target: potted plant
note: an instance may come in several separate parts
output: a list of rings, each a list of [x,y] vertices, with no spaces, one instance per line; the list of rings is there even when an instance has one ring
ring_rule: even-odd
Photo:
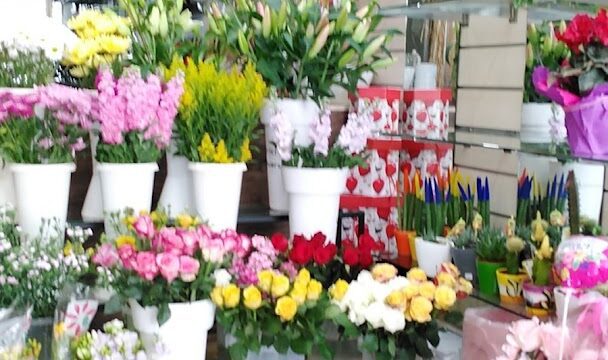
[[[515,304],[519,304],[523,303],[523,298],[522,294],[523,288],[523,284],[528,278],[527,273],[520,268],[520,253],[525,249],[525,243],[522,238],[516,235],[516,221],[512,216],[507,223],[506,237],[507,235],[506,246],[507,251],[506,256],[506,267],[498,269],[496,274],[501,302]]]
[[[498,291],[498,287],[496,275],[497,270],[505,266],[505,262],[507,249],[506,246],[506,237],[500,230],[489,227],[482,227],[478,234],[478,239],[476,248],[477,260],[477,271],[479,282],[479,290],[483,295],[494,296]]]
[[[525,80],[524,101],[522,112],[521,136],[523,142],[532,143],[554,143],[559,144],[565,141],[566,131],[564,124],[565,115],[561,106],[553,103],[548,99],[535,91],[532,78],[533,70],[539,66],[544,66],[553,71],[557,70],[570,53],[568,47],[563,43],[557,40],[553,23],[549,22],[538,25],[534,24],[528,24]],[[560,25],[560,30],[566,27],[564,21]]]
[[[241,239],[236,233],[214,233],[207,227],[198,223],[191,218],[174,226],[167,225],[167,214],[158,213],[137,215],[128,212],[120,220],[118,237],[106,240],[96,251],[94,259],[102,277],[110,277],[110,284],[116,293],[105,306],[106,313],[115,313],[127,305],[134,327],[141,336],[145,350],[149,356],[167,356],[173,359],[204,358],[206,351],[206,337],[214,322],[215,308],[209,297],[215,283],[213,275],[228,259],[229,254],[238,247]],[[163,343],[165,352],[156,345]]]
[[[464,220],[460,219],[448,234],[448,238],[450,238],[452,243],[451,254],[453,262],[466,279],[470,281],[474,284],[477,284],[476,253],[475,249],[477,241],[477,231],[470,227],[466,227]]]
[[[331,304],[327,293],[320,282],[313,278],[307,270],[303,269],[293,278],[281,271],[269,269],[256,274],[259,280],[256,284],[245,286],[232,283],[214,288],[210,296],[218,309],[217,318],[229,334],[226,339],[231,359],[304,359],[312,353],[313,347],[317,349],[323,359],[332,359],[332,354],[322,329],[326,319],[332,319],[341,313],[336,306]]]
[[[219,69],[211,62],[188,60],[187,64],[176,58],[168,72],[169,77],[179,71],[185,72],[185,92],[175,127],[175,139],[176,153],[187,158],[192,176],[194,205],[198,215],[209,223],[214,230],[236,229],[243,172],[247,170],[245,163],[252,159],[250,144],[254,130],[258,123],[260,110],[267,92],[266,84],[251,64],[246,65],[241,72],[235,68],[229,71]]]
[[[566,28],[556,34],[558,40],[565,43],[571,50],[570,56],[561,65],[557,72],[552,72],[545,67],[537,67],[533,74],[533,80],[536,91],[563,106],[566,114],[567,137],[571,152],[575,155],[603,155],[608,153],[603,136],[607,129],[603,121],[608,90],[606,84],[608,77],[608,72],[604,67],[604,53],[608,41],[603,30],[608,22],[608,14],[606,9],[600,9],[596,17],[592,17],[587,14],[579,14],[575,16]]]
[[[108,68],[100,69],[97,80],[98,100],[94,116],[99,123],[100,141],[97,147],[96,156],[101,183],[103,208],[105,213],[105,229],[109,236],[113,236],[109,214],[121,211],[126,208],[149,211],[151,206],[154,174],[158,169],[158,161],[171,139],[174,118],[177,114],[180,98],[183,92],[183,75],[180,71],[166,83],[162,83],[159,76],[151,74],[144,80],[138,68],[131,67],[124,70],[120,77],[116,79]]]
[[[37,88],[33,94],[25,95],[17,95],[10,92],[0,91],[0,153],[3,159],[10,163],[9,168],[12,174],[19,222],[25,234],[32,237],[38,234],[44,219],[57,219],[60,228],[64,227],[67,215],[71,173],[75,170],[74,159],[76,152],[85,149],[84,135],[91,124],[90,117],[92,102],[90,94],[74,89],[58,85]]]

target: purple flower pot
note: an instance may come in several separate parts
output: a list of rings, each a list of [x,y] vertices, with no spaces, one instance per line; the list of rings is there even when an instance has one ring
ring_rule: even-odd
[[[568,141],[571,151],[575,156],[608,155],[608,95],[598,94],[583,99],[575,105],[565,107],[565,123],[567,130],[567,135]]]

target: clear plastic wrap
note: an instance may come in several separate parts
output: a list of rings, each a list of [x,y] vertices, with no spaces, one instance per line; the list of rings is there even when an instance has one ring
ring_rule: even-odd
[[[31,322],[31,308],[21,308],[12,306],[11,308],[0,309],[0,359],[15,360],[20,359],[22,349],[25,345],[26,338]]]

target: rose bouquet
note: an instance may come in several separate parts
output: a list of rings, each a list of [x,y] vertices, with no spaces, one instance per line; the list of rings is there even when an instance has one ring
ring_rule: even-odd
[[[147,358],[140,340],[137,333],[129,331],[124,329],[124,324],[119,320],[114,320],[103,325],[103,331],[98,331],[94,330],[86,333],[72,340],[70,348],[71,352],[71,358],[77,360],[89,360],[105,358],[132,360],[146,360]]]
[[[439,313],[449,310],[456,302],[458,294],[464,295],[471,292],[472,288],[471,284],[460,277],[456,269],[445,264],[445,271],[439,272],[434,282],[427,280],[426,274],[419,268],[412,268],[405,277],[397,275],[397,268],[388,264],[378,264],[370,271],[362,271],[356,280],[349,283],[339,279],[329,290],[332,300],[341,310],[347,314],[349,319],[359,329],[354,333],[360,336],[362,350],[375,355],[377,359],[413,358],[417,355],[427,358],[433,357],[428,344],[437,346],[439,342],[438,326],[436,320]]]
[[[231,359],[246,359],[249,353],[261,353],[268,356],[273,350],[283,355],[289,352],[306,356],[311,354],[313,347],[317,349],[322,357],[326,359],[332,358],[332,353],[326,341],[322,326],[325,321],[338,316],[339,312],[331,303],[321,283],[312,277],[306,269],[302,269],[293,280],[289,275],[277,270],[264,270],[257,274],[258,280],[256,284],[245,286],[232,283],[224,286],[218,286],[211,292],[211,298],[218,308],[217,319],[230,335],[227,339]]]

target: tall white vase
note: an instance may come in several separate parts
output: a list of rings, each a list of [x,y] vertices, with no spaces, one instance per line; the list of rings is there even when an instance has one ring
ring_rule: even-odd
[[[92,177],[86,194],[81,213],[83,221],[88,222],[100,222],[104,219],[102,199],[100,178],[97,167],[96,154],[96,148],[99,140],[99,136],[93,132],[89,132],[92,160]]]
[[[266,142],[267,171],[269,198],[269,205],[272,210],[285,211],[289,210],[288,196],[283,183],[281,170],[282,162],[275,145],[277,141],[270,127],[270,119],[278,112],[282,112],[292,124],[295,132],[294,143],[298,146],[309,146],[312,142],[310,135],[310,127],[312,123],[319,115],[319,108],[315,102],[309,99],[276,99],[267,101],[262,109],[261,120],[265,126]]]
[[[61,164],[10,164],[10,170],[13,176],[18,221],[24,233],[30,238],[36,237],[40,232],[44,220],[55,220],[56,224],[51,222],[51,226],[58,225],[59,234],[55,233],[53,228],[48,229],[51,236],[60,235],[65,227],[68,207],[71,174],[76,168],[74,163],[65,163]]]
[[[289,222],[291,238],[298,233],[309,237],[320,231],[324,233],[329,241],[335,243],[338,220],[340,196],[343,190],[347,175],[348,169],[332,168],[300,168],[283,166],[282,172],[285,188],[289,195]]]
[[[97,166],[101,182],[101,189],[104,214],[104,222],[106,234],[111,238],[116,235],[111,223],[109,214],[125,210],[125,208],[131,208],[137,212],[142,211],[150,211],[153,191],[154,175],[159,169],[157,163],[135,163],[131,164],[109,163],[98,163]]]
[[[194,163],[190,162],[189,167],[192,174],[194,207],[197,213],[203,221],[207,221],[212,230],[219,231],[226,229],[231,229],[236,230],[243,173],[247,170],[245,163],[218,164],[214,163]]]
[[[157,320],[158,307],[142,307],[136,300],[129,300],[130,313],[134,327],[139,333],[146,351],[151,359],[160,360],[206,360],[207,335],[214,323],[215,311],[215,305],[209,300],[203,300],[190,303],[173,303],[169,304],[171,315],[167,322],[160,326]],[[160,347],[164,352],[158,352]]]
[[[175,151],[174,147],[167,150],[167,176],[160,197],[158,207],[168,210],[172,216],[184,213],[188,213],[194,210],[192,198],[192,178],[188,166],[188,161],[186,157],[173,154]]]

